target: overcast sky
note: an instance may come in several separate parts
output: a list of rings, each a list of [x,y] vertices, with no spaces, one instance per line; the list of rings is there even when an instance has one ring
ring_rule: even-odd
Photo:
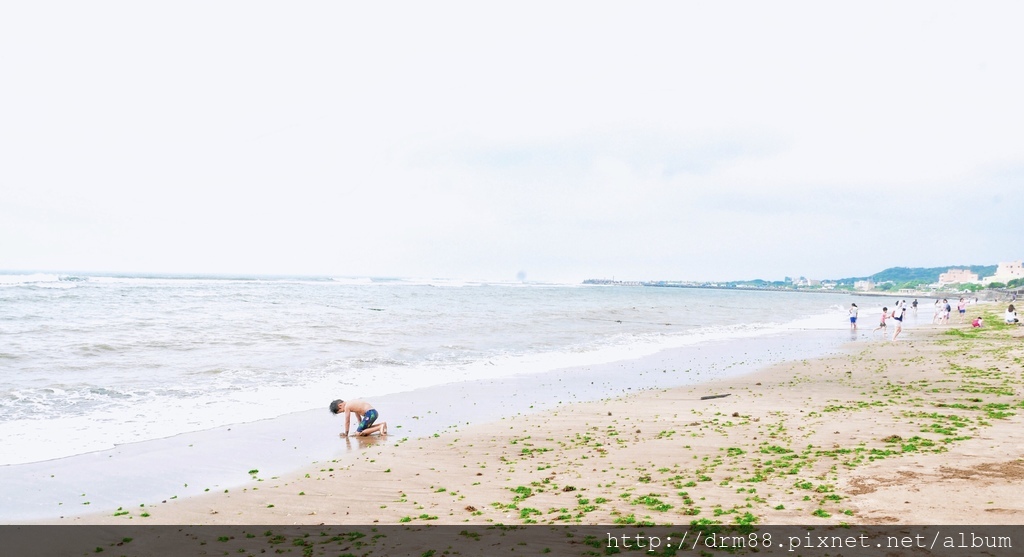
[[[578,282],[584,278],[669,279],[835,278],[870,274],[891,266],[985,264],[1024,259],[1024,2],[363,2],[4,2],[0,20],[0,269],[197,273],[321,274],[337,276],[437,277]]]

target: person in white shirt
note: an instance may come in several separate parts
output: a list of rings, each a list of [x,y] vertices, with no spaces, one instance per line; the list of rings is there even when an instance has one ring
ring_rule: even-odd
[[[906,309],[904,305],[898,304],[893,313],[893,318],[896,322],[896,327],[891,340],[895,341],[897,337],[902,331],[902,324],[905,314]]]
[[[1017,318],[1014,305],[1011,303],[1005,313],[1005,322],[1008,324],[1019,324],[1020,322]]]

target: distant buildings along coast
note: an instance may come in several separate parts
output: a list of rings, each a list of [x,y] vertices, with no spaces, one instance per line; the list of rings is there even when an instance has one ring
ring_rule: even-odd
[[[753,280],[731,281],[623,281],[612,279],[588,279],[582,282],[589,285],[674,287],[691,288],[737,288],[775,290],[844,291],[902,293],[908,294],[955,290],[966,290],[975,291],[985,288],[1021,288],[1024,284],[1024,261],[1002,262],[995,266],[950,267],[943,271],[939,268],[890,268],[869,277],[829,280],[785,277],[782,281]]]

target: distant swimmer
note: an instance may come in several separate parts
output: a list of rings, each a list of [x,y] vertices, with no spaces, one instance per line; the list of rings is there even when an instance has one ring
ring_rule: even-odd
[[[347,437],[350,427],[350,414],[355,414],[358,421],[356,432],[356,436],[366,436],[378,432],[382,435],[387,435],[387,425],[385,421],[375,425],[374,423],[378,417],[378,413],[368,402],[356,399],[347,402],[339,399],[330,403],[329,410],[336,415],[344,411],[345,421],[344,429],[340,436]]]

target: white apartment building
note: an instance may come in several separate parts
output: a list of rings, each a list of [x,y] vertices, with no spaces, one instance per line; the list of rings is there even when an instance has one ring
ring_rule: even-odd
[[[995,275],[985,278],[984,283],[1000,282],[1005,283],[1015,279],[1024,278],[1024,262],[1018,261],[1009,262],[1005,263],[1001,262],[998,266]]]
[[[939,285],[954,284],[979,283],[979,278],[977,274],[972,272],[968,269],[950,269],[945,273],[940,274],[938,281]]]

